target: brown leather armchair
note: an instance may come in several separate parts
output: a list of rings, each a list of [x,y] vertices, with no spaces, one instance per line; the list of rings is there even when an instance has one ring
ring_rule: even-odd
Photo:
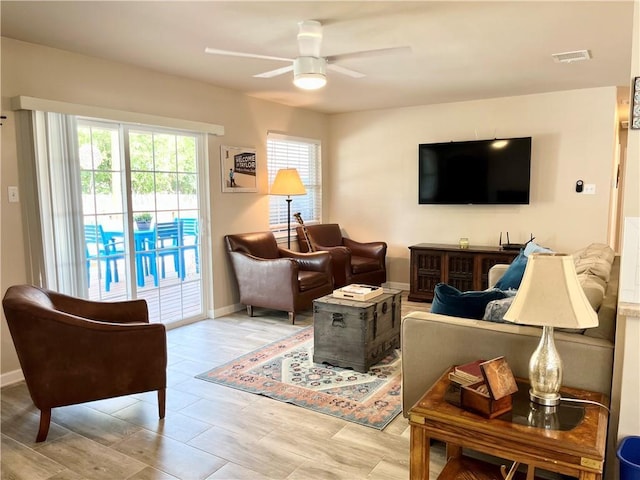
[[[292,324],[295,320],[295,313],[310,308],[314,299],[333,292],[333,282],[331,272],[331,257],[327,252],[305,253],[295,252],[279,247],[272,232],[260,232],[224,236],[235,273],[240,293],[240,302],[246,305],[248,315],[253,316],[253,306],[278,310],[287,311]]]
[[[386,281],[386,266],[385,262],[387,246],[385,242],[379,241],[364,243],[358,242],[343,236],[339,224],[319,224],[306,226],[311,241],[317,251],[327,251],[331,254],[334,283],[336,288],[355,283],[374,285],[380,285]],[[308,252],[309,248],[301,225],[296,228],[300,252]]]
[[[96,302],[77,298],[29,285],[18,285],[8,288],[3,300],[4,312],[31,398],[41,412],[39,430],[35,442],[44,441],[48,435],[52,408],[125,395],[158,390],[159,418],[165,418],[167,352],[165,327],[161,324],[149,324],[146,301]]]

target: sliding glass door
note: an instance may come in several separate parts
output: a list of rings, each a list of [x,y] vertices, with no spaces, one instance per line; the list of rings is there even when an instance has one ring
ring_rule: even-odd
[[[129,298],[128,277],[129,255],[124,236],[126,221],[126,197],[124,193],[124,170],[120,129],[118,125],[87,121],[80,121],[77,130],[82,200],[81,208],[86,260],[85,264],[88,298],[94,300],[113,300]]]
[[[200,257],[201,233],[198,182],[198,140],[196,136],[163,131],[132,128],[125,131],[128,147],[130,170],[130,182],[133,242],[136,255],[135,261],[136,281],[140,297],[145,298],[152,309],[156,309],[164,320],[177,320],[202,313],[203,307]]]
[[[201,220],[199,166],[203,165],[204,137],[198,134],[97,121],[79,118],[77,122],[77,144],[80,169],[81,193],[81,212],[86,261],[82,265],[87,297],[96,300],[111,300],[142,298],[147,301],[152,320],[167,322],[202,316],[204,311],[203,294],[201,241],[203,232]]]

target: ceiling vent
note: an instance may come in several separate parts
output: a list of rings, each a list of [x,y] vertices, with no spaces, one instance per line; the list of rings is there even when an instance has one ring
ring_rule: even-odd
[[[552,54],[553,59],[557,63],[569,63],[577,61],[590,60],[592,56],[588,50],[581,50],[577,51]]]

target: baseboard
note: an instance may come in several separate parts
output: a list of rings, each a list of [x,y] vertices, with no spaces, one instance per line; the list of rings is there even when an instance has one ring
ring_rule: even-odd
[[[395,282],[387,282],[383,284],[383,287],[399,290],[404,291],[409,291],[410,287],[411,286],[407,283]]]
[[[236,304],[232,305],[213,310],[213,316],[209,318],[215,318],[223,316],[232,314],[238,311],[244,310],[246,307],[241,304]]]
[[[21,369],[17,369],[0,375],[0,387],[4,387],[24,380],[24,376]],[[241,304],[236,304],[225,307],[209,311],[209,318],[215,318],[231,314],[245,309],[245,306]],[[199,319],[188,319],[184,320],[178,321],[167,326],[167,329],[172,329],[192,323],[197,322]]]
[[[213,315],[208,318],[216,318],[232,314],[239,311],[245,310],[246,306],[242,304],[235,304],[213,310]],[[383,284],[383,287],[399,290],[406,291],[410,290],[409,289],[409,283],[391,282],[387,282]]]
[[[0,387],[4,387],[24,380],[24,376],[21,369],[17,369],[0,375]],[[208,318],[216,318],[231,314],[245,309],[245,306],[241,304],[235,304],[228,306],[213,310],[213,316]],[[387,282],[382,286],[389,288],[400,290],[409,290],[409,284],[397,282]],[[174,325],[171,325],[171,328],[175,328],[184,324],[192,323],[192,321],[178,322]]]
[[[0,387],[4,387],[24,380],[24,376],[22,371],[23,370],[20,369],[9,372],[0,375]]]

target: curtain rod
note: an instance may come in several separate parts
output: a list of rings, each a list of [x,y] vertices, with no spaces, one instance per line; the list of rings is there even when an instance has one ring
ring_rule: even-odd
[[[115,121],[153,126],[158,126],[205,133],[220,136],[224,136],[224,127],[219,125],[201,122],[127,111],[58,101],[25,96],[16,96],[11,99],[12,110],[29,110],[51,112],[83,116]]]

